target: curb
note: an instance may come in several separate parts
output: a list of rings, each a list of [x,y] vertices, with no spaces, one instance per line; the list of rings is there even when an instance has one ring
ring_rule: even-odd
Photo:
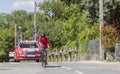
[[[85,63],[98,64],[120,64],[120,62],[112,62],[100,61],[78,61],[76,62],[74,61],[70,62],[54,62],[57,63]]]
[[[112,62],[100,61],[81,61],[78,63],[89,63],[102,64],[120,64],[120,62]]]

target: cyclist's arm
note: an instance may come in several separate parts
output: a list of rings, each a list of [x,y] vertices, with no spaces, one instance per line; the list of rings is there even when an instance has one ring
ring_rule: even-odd
[[[42,48],[46,46],[44,45],[41,38],[39,38],[39,44],[41,48],[42,46]]]
[[[47,48],[50,49],[50,44],[48,36],[47,37]]]
[[[41,42],[39,42],[40,47],[44,48],[46,46]]]

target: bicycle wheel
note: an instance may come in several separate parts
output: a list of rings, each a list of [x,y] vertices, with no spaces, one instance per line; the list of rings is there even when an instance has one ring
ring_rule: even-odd
[[[41,55],[42,57],[42,62],[41,60],[42,67],[46,68],[46,52],[47,51],[43,50]]]

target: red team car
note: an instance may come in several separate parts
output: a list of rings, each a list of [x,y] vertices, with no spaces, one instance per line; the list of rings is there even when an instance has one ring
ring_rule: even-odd
[[[39,45],[37,41],[20,41],[18,44],[18,46],[15,46],[14,55],[14,60],[18,62],[24,60],[36,60],[36,62],[42,61],[41,60],[41,51],[39,47]]]

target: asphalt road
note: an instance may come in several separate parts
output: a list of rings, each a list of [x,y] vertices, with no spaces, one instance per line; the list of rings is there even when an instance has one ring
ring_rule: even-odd
[[[96,62],[98,63],[94,62],[76,62],[78,63],[74,62],[70,63],[71,62],[63,63],[48,63],[48,64],[47,68],[42,68],[40,63],[32,62],[22,62],[18,63],[10,62],[8,63],[0,63],[0,74],[120,74],[120,63],[102,63]]]

